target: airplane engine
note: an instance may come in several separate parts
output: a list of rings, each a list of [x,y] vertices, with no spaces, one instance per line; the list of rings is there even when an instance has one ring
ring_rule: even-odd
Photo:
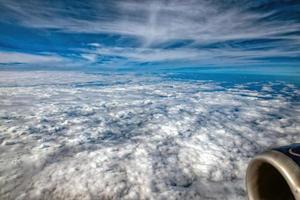
[[[265,152],[255,157],[250,163],[247,169],[246,182],[247,191],[249,200],[300,200],[300,144],[292,144],[292,145],[276,148]]]

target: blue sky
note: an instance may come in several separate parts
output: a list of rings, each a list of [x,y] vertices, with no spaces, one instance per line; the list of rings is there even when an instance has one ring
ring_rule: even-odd
[[[83,69],[91,68],[96,69],[163,69],[217,67],[242,67],[246,69],[258,67],[277,67],[295,70],[300,65],[300,1],[270,1],[266,0],[256,1],[245,0],[235,1],[222,1],[218,0],[196,1],[192,0],[182,1],[136,1],[128,0],[120,1],[52,0],[28,0],[24,1],[12,0],[0,0],[0,68],[7,68],[21,67],[26,68],[36,67],[42,69],[56,68]]]

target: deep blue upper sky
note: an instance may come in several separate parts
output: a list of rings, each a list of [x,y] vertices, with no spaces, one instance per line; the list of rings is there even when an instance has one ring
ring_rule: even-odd
[[[88,68],[105,69],[110,68],[143,69],[172,68],[235,67],[241,67],[248,68],[261,66],[266,67],[298,68],[300,61],[300,1],[260,0],[210,0],[142,1],[124,0],[120,1],[106,0],[23,0],[0,0],[0,68],[12,68],[16,67],[29,68],[35,67],[43,69],[50,68],[71,68],[84,69]]]

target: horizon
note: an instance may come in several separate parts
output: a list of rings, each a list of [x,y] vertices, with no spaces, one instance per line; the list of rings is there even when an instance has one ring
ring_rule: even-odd
[[[40,1],[36,0],[21,2],[14,0],[1,0],[0,5],[1,16],[0,21],[0,69],[33,68],[41,70],[46,69],[106,70],[150,70],[186,68],[219,67],[242,67],[246,69],[253,67],[278,67],[299,73],[300,17],[300,4],[296,1],[196,1],[136,1],[132,0],[120,1],[76,1],[68,2],[63,0],[49,1]]]

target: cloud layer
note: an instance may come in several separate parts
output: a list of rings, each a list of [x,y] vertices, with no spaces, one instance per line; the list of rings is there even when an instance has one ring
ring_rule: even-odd
[[[169,64],[176,64],[180,61],[185,64],[200,66],[205,65],[245,65],[276,64],[280,59],[283,65],[299,63],[300,50],[299,52],[300,4],[296,1],[264,1],[256,2],[243,0],[239,1],[218,1],[214,0],[200,1],[191,0],[185,1],[137,1],[133,0],[119,1],[75,1],[69,2],[61,0],[51,1],[38,1],[34,0],[23,2],[12,0],[1,0],[0,5],[2,28],[11,30],[1,38],[4,49],[12,51],[21,50],[30,50],[32,54],[39,53],[40,47],[24,45],[20,35],[16,34],[12,39],[9,33],[18,31],[27,33],[46,50],[74,59],[83,64],[106,66],[114,65],[119,66],[126,66],[139,65],[144,63]]]
[[[244,179],[246,166],[251,157],[257,153],[273,146],[283,145],[299,141],[300,108],[298,102],[300,91],[296,86],[279,82],[238,84],[225,87],[222,83],[207,81],[180,81],[164,77],[142,76],[129,74],[125,75],[116,75],[51,72],[6,72],[0,74],[0,184],[0,198],[6,199],[167,199],[245,199]]]

